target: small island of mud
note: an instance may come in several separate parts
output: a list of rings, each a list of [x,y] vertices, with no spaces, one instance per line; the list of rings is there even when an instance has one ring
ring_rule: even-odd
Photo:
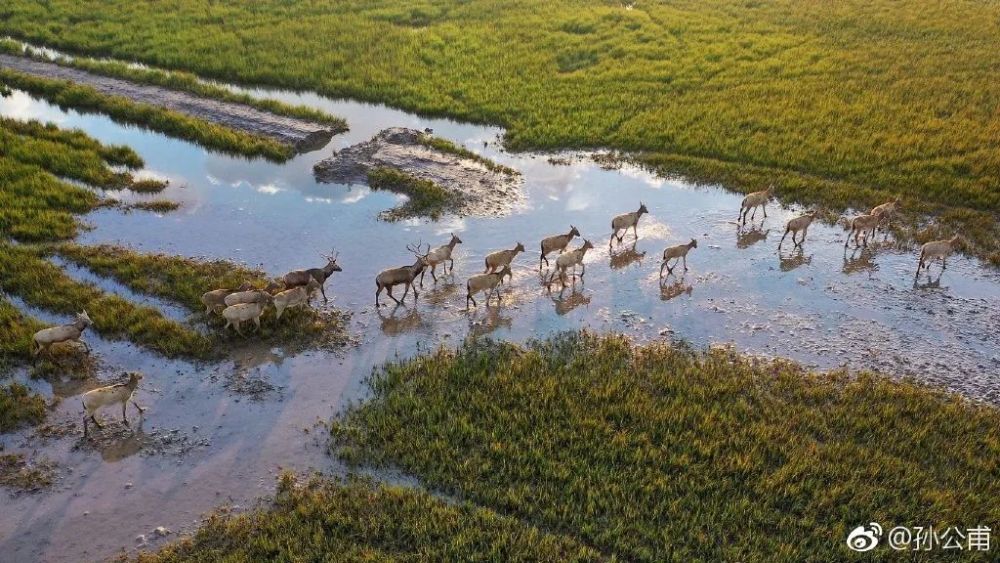
[[[429,182],[451,195],[446,211],[457,215],[500,216],[508,214],[521,200],[522,177],[517,171],[494,163],[450,142],[413,129],[396,127],[383,130],[371,140],[348,147],[317,163],[313,169],[317,181],[326,183],[359,184],[371,185],[372,173],[388,169],[404,174],[420,182]]]

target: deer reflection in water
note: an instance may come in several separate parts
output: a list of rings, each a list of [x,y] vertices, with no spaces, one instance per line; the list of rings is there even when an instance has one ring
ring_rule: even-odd
[[[484,309],[476,314],[469,317],[469,335],[475,337],[483,336],[491,333],[499,329],[510,329],[512,325],[512,317],[503,315],[502,307],[489,307]]]
[[[664,301],[668,301],[682,295],[690,295],[693,291],[693,285],[686,283],[683,273],[679,278],[673,278],[671,275],[660,279],[660,298]],[[668,281],[674,279],[673,283]]]
[[[609,255],[610,267],[614,270],[618,270],[640,261],[645,257],[647,251],[638,252],[636,249],[637,241],[632,243],[629,247]]]
[[[739,249],[745,249],[766,239],[771,229],[763,229],[763,221],[758,225],[751,224],[750,227],[738,226],[736,233],[736,247]]]
[[[588,306],[592,298],[589,294],[585,293],[574,283],[570,294],[565,296],[563,290],[551,298],[555,306],[556,313],[561,316],[565,315],[577,308],[581,306]]]
[[[810,264],[814,255],[805,256],[803,246],[796,246],[791,252],[783,253],[779,250],[779,262],[780,270],[784,272],[791,271],[804,265]]]
[[[400,305],[396,305],[387,316],[379,309],[375,309],[381,321],[381,331],[387,336],[397,336],[426,328],[426,324],[416,308],[407,308]],[[406,312],[401,315],[397,314],[402,307]]]
[[[855,248],[849,255],[845,248],[844,254],[842,271],[847,275],[864,272],[868,274],[871,279],[880,267],[874,260],[876,253],[875,247],[862,247],[860,248]]]

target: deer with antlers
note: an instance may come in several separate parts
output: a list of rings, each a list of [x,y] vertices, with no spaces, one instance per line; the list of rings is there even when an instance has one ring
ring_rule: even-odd
[[[319,284],[319,288],[325,302],[328,298],[325,294],[325,281],[335,272],[341,272],[342,268],[337,264],[338,252],[331,255],[321,254],[321,256],[327,260],[327,264],[320,268],[316,268],[292,271],[284,275],[282,279],[286,290],[308,285],[310,280],[314,280]]]
[[[379,297],[383,290],[387,290],[389,296],[398,304],[402,304],[411,288],[414,294],[414,300],[418,299],[418,292],[413,283],[416,278],[421,275],[428,264],[428,255],[431,251],[429,243],[425,252],[421,252],[422,241],[415,245],[407,245],[407,250],[414,254],[416,260],[413,265],[384,270],[376,276],[376,307],[380,306]],[[395,298],[392,293],[392,287],[405,283],[405,290],[401,300]]]

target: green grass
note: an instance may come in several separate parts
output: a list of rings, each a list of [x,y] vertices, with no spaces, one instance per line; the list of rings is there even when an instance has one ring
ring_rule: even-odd
[[[123,0],[55,0],[41,4],[28,0],[10,0],[0,11],[0,31],[26,40],[79,53],[115,57],[234,82],[264,84],[387,103],[406,109],[505,126],[510,149],[606,148],[657,153],[664,172],[695,173],[705,160],[732,175],[747,165],[782,178],[831,180],[846,189],[829,194],[829,205],[868,205],[867,198],[853,199],[850,186],[860,186],[886,199],[893,195],[995,215],[1000,211],[1000,139],[997,134],[1000,81],[995,80],[1000,4],[967,0],[949,0],[931,5],[917,0],[824,2],[791,0],[638,2],[561,0],[452,2],[441,0],[310,2],[260,1],[252,6],[196,0],[141,5]]]
[[[658,344],[635,348],[623,337],[570,334],[528,347],[473,341],[456,352],[443,351],[387,366],[373,374],[371,400],[348,409],[333,425],[334,449],[347,463],[393,467],[419,477],[426,485],[557,533],[566,534],[626,561],[835,561],[849,558],[844,538],[856,525],[873,521],[888,525],[954,525],[996,522],[1000,519],[1000,412],[920,387],[866,374],[812,374],[787,362],[756,361],[723,351],[698,352]]]
[[[431,181],[417,178],[404,172],[392,168],[381,167],[372,169],[368,173],[368,185],[375,190],[386,190],[408,196],[408,201],[404,204],[385,212],[381,216],[387,220],[394,221],[417,216],[427,216],[435,220],[439,218],[449,207],[457,202],[458,196],[439,186]]]
[[[441,152],[451,154],[466,159],[472,160],[484,165],[488,169],[492,171],[509,175],[515,175],[519,173],[511,168],[497,163],[448,140],[442,138],[425,135],[419,140],[423,145]]]
[[[32,425],[40,423],[45,418],[46,408],[44,399],[40,396],[31,392],[28,388],[18,383],[0,385],[0,433],[9,432],[25,425]]]
[[[107,245],[87,246],[66,243],[54,246],[53,251],[60,256],[101,276],[112,278],[134,291],[178,303],[197,316],[206,320],[215,332],[212,339],[216,345],[243,340],[233,330],[223,331],[224,321],[217,315],[204,316],[204,306],[200,300],[203,293],[213,289],[238,287],[245,282],[262,289],[271,281],[264,272],[247,268],[222,260],[208,261],[161,254],[143,254],[125,248]],[[278,345],[297,347],[312,345],[335,347],[343,345],[348,339],[345,314],[337,311],[317,311],[305,308],[287,310],[279,322],[273,320],[273,308],[265,312],[261,331],[250,338]],[[327,292],[335,282],[329,279]]]
[[[15,359],[22,360],[29,359],[33,334],[45,326],[35,319],[24,314],[0,295],[0,375],[7,364]]]
[[[167,213],[179,209],[180,205],[176,202],[168,200],[154,200],[150,201],[137,202],[126,206],[126,209],[131,210],[137,210],[158,213]]]
[[[34,52],[30,47],[26,51],[20,43],[8,39],[0,41],[0,52],[31,57],[40,60],[137,83],[159,86],[173,90],[188,92],[198,96],[245,105],[275,114],[306,120],[333,126],[336,132],[347,131],[347,122],[341,118],[306,106],[291,105],[272,99],[261,99],[232,91],[224,87],[201,81],[193,74],[181,71],[166,71],[158,69],[144,68],[115,61],[84,58],[70,58],[60,57],[53,59]]]
[[[190,141],[220,152],[251,157],[261,157],[282,163],[295,154],[295,148],[270,139],[234,130],[157,106],[134,102],[124,97],[103,95],[94,88],[62,80],[43,78],[0,67],[0,82],[10,87],[24,90],[59,106],[104,114],[116,121],[141,126],[166,135]]]
[[[480,561],[592,561],[600,559],[595,552],[566,537],[548,533],[492,511],[465,504],[453,505],[421,492],[403,487],[380,485],[356,479],[336,484],[315,479],[299,485],[289,475],[283,475],[274,507],[233,516],[213,515],[193,538],[166,547],[157,553],[141,553],[135,560],[141,563],[166,563],[186,561]]]
[[[210,340],[188,327],[165,317],[157,309],[136,304],[116,295],[109,295],[91,284],[79,282],[68,276],[58,267],[44,259],[44,255],[37,249],[0,243],[0,285],[8,292],[16,295],[32,306],[65,315],[73,315],[86,308],[94,322],[93,331],[109,339],[127,340],[169,357],[208,358],[213,354]]]

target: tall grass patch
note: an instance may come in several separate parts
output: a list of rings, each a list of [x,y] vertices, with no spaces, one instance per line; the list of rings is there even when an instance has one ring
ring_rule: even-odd
[[[791,363],[752,360],[726,351],[697,352],[664,344],[635,347],[622,337],[573,334],[532,344],[529,348],[473,340],[454,352],[444,350],[382,367],[372,376],[372,399],[350,409],[333,424],[334,451],[350,464],[393,467],[418,476],[426,485],[557,532],[564,533],[624,560],[801,561],[846,559],[845,535],[858,524],[874,521],[896,525],[956,525],[996,522],[1000,516],[1000,412],[914,385],[867,374],[813,374]]]

